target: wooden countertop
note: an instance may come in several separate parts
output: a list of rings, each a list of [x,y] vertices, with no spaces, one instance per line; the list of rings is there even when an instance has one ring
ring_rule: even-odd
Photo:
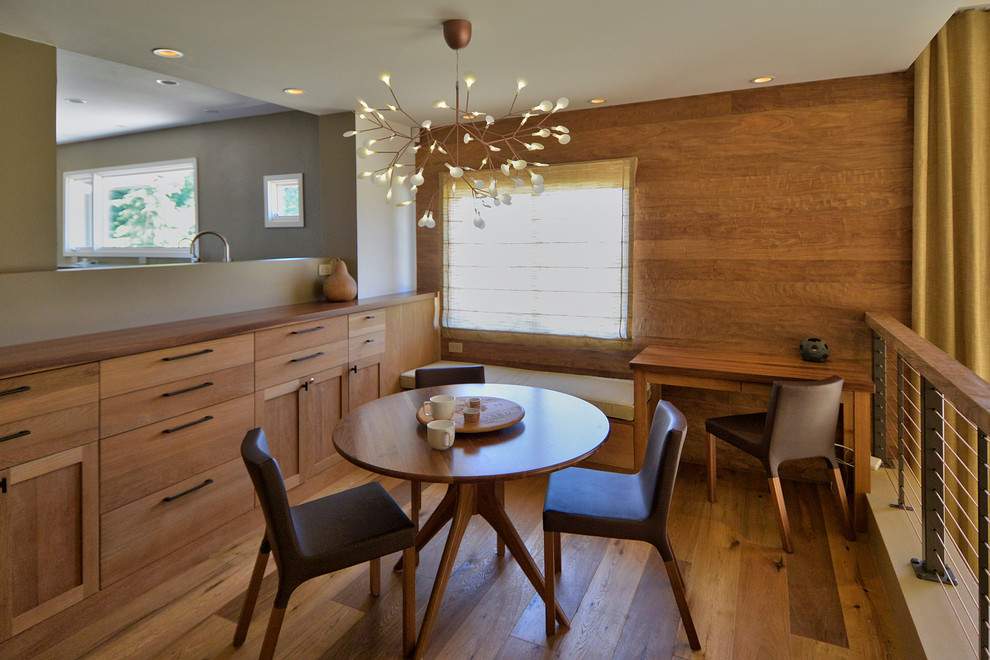
[[[0,377],[4,377],[58,367],[94,362],[126,355],[240,334],[297,322],[337,316],[428,299],[436,296],[436,292],[411,292],[342,302],[317,301],[165,323],[0,347]]]

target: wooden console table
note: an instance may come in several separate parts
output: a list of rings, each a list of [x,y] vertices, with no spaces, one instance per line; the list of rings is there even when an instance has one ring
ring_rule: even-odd
[[[816,380],[835,375],[844,378],[843,405],[844,445],[852,449],[853,476],[853,516],[857,531],[866,531],[866,495],[870,490],[870,467],[872,408],[871,398],[874,388],[868,366],[860,363],[833,361],[813,363],[794,358],[734,354],[706,348],[677,348],[654,345],[646,348],[630,362],[635,386],[634,434],[636,447],[646,446],[650,414],[646,393],[648,383],[659,389],[655,392],[661,397],[663,385],[769,395],[773,380]]]

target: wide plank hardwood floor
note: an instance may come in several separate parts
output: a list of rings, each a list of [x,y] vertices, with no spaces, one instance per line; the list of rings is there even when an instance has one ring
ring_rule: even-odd
[[[642,543],[564,535],[558,597],[572,624],[549,639],[545,635],[542,603],[510,554],[496,557],[494,532],[476,515],[465,536],[428,651],[429,658],[717,658],[900,658],[891,614],[865,538],[853,543],[845,539],[827,486],[785,480],[784,493],[790,511],[795,554],[782,552],[766,483],[760,474],[720,471],[718,504],[708,504],[703,466],[684,464],[679,477],[672,508],[670,535],[685,577],[688,599],[704,649],[693,654],[688,646],[663,566],[653,547]],[[230,644],[262,530],[256,530],[228,548],[49,649],[44,655],[57,658],[257,658],[274,594],[274,561],[270,565],[246,643],[236,650]],[[400,658],[400,576],[389,571],[395,557],[384,560],[381,597],[369,596],[367,564],[304,583],[292,596],[275,655],[286,658]],[[546,477],[506,483],[506,509],[537,562],[542,567],[541,515]],[[409,502],[409,484],[341,463],[333,467],[336,479],[326,492],[335,492],[376,478],[406,508]],[[447,529],[423,551],[417,573],[418,621],[422,619]],[[431,485],[423,493],[424,516],[431,512],[443,494],[443,486]]]

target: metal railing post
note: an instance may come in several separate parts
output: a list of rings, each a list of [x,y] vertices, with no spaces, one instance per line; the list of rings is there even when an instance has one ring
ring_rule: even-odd
[[[941,393],[923,376],[922,381],[922,456],[921,477],[922,521],[924,528],[924,559],[913,558],[911,562],[918,578],[955,585],[957,581],[945,559],[944,537],[945,533],[944,482],[944,404]]]
[[[977,441],[978,447],[978,490],[977,494],[978,506],[978,582],[980,626],[979,631],[980,642],[979,647],[979,656],[981,660],[990,660],[990,572],[990,550],[987,545],[990,541],[990,500],[987,493],[990,488],[990,460],[987,433],[979,428]]]
[[[905,425],[904,376],[904,361],[902,356],[898,354],[897,359],[897,454],[898,476],[898,502],[889,506],[913,512],[914,508],[905,503],[904,486]]]
[[[872,398],[873,404],[873,440],[872,455],[881,459],[884,465],[889,467],[887,440],[886,389],[886,341],[874,331],[873,335],[872,374],[875,390]]]

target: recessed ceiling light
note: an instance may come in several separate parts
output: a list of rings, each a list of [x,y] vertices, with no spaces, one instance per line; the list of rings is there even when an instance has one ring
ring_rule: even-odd
[[[218,114],[220,111],[216,109],[205,109],[205,112],[209,114]]]
[[[77,104],[84,104],[87,102],[85,99],[79,98],[67,98],[66,101],[70,103]]]
[[[307,92],[306,90],[297,88],[286,88],[282,90],[285,94],[292,95],[301,95]]]
[[[461,119],[468,120],[473,120],[476,118],[472,115],[468,114],[465,114],[461,116]]]
[[[151,51],[156,55],[164,58],[175,59],[180,58],[184,56],[182,52],[175,49],[169,48],[156,48]]]
[[[776,78],[773,76],[764,76],[762,77],[758,77],[750,80],[751,83],[760,84],[767,83],[772,81]]]
[[[165,86],[174,86],[179,85],[179,82],[174,80],[168,79],[157,79],[155,83]]]
[[[589,99],[588,102],[592,104],[600,104],[604,103],[608,100],[604,98],[592,98],[594,99]]]

